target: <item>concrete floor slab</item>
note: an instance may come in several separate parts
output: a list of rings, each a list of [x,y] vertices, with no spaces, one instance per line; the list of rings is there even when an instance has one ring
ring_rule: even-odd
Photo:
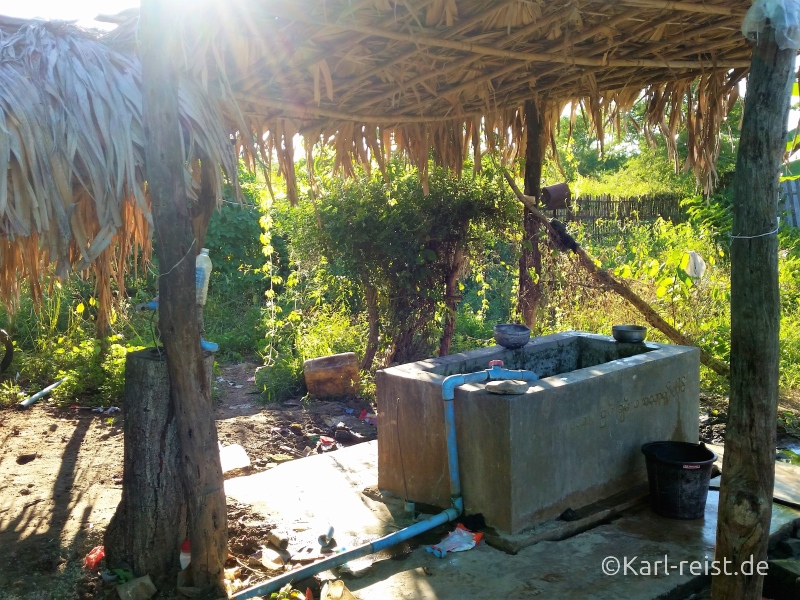
[[[677,598],[705,582],[702,573],[713,558],[718,492],[710,491],[704,520],[678,521],[656,516],[645,504],[626,510],[617,520],[561,541],[543,541],[512,556],[483,543],[471,550],[439,559],[419,547],[400,559],[379,561],[365,577],[346,580],[348,587],[359,600],[460,600],[464,598],[570,598],[599,600]],[[330,453],[297,460],[262,473],[226,481],[226,494],[293,532],[301,542],[304,535],[316,539],[317,529],[329,522],[336,528],[340,546],[370,540],[404,526],[400,502],[379,503],[360,492],[377,483],[377,454],[376,441]],[[773,511],[772,532],[800,517],[800,512],[776,505]],[[692,561],[699,561],[700,577],[691,573]],[[618,574],[604,574],[603,565],[613,570],[619,565]]]
[[[377,501],[361,492],[371,486],[377,493],[377,440],[329,453],[316,455],[281,464],[269,470],[252,475],[229,479],[225,483],[225,494],[239,502],[252,505],[253,510],[286,531],[295,545],[316,542],[319,535],[327,531],[327,525],[331,524],[335,530],[334,536],[339,546],[349,547],[383,536],[412,523],[404,514],[401,500]]]

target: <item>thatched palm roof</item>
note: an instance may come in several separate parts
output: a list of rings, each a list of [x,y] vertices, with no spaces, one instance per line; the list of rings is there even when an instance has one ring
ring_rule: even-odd
[[[649,101],[644,126],[658,126],[670,135],[685,125],[690,131],[690,151],[686,162],[710,186],[713,179],[718,129],[749,63],[750,46],[739,31],[749,0],[664,1],[660,0],[329,0],[234,0],[227,2],[196,2],[182,27],[195,72],[224,74],[258,140],[265,136],[277,153],[293,192],[292,137],[297,132],[312,140],[334,140],[339,166],[348,174],[352,160],[366,164],[373,158],[380,164],[393,148],[405,152],[425,174],[429,155],[458,171],[466,153],[485,143],[509,159],[524,151],[524,115],[520,108],[527,99],[534,99],[553,125],[567,102],[576,100],[596,123],[622,120],[626,111],[643,92]],[[134,20],[120,26],[117,43],[133,40]],[[679,111],[684,98],[695,108],[688,116]]]
[[[34,297],[39,298],[41,278],[52,269],[59,276],[91,268],[97,277],[101,317],[107,319],[111,300],[111,280],[124,290],[123,279],[130,255],[149,257],[151,215],[145,186],[140,71],[137,59],[116,52],[90,34],[67,24],[0,18],[0,174],[0,213],[0,295],[12,310],[18,301],[19,281],[27,277]],[[238,163],[229,136],[223,104],[187,80],[181,84],[181,122],[190,194],[196,194],[197,160],[208,157],[235,180]],[[220,189],[222,174],[215,170],[217,181],[210,183]]]
[[[181,109],[188,179],[197,160],[206,157],[235,178],[235,155],[227,132],[238,132],[238,148],[249,160],[259,149],[267,163],[276,155],[292,198],[296,197],[293,138],[298,132],[311,142],[322,140],[335,145],[337,166],[347,175],[355,163],[383,165],[392,152],[404,152],[426,176],[429,157],[459,172],[465,155],[493,148],[506,162],[525,152],[525,100],[536,101],[550,137],[566,103],[576,100],[601,134],[608,119],[620,126],[631,117],[626,112],[644,92],[647,99],[647,114],[633,125],[647,131],[659,126],[670,141],[684,125],[690,132],[685,165],[711,186],[718,149],[718,131],[749,65],[750,46],[739,31],[749,0],[666,1],[662,0],[265,0],[196,0],[180,24],[185,76],[181,84]],[[92,264],[100,282],[101,303],[108,307],[111,278],[121,282],[126,257],[137,248],[149,248],[149,213],[143,170],[140,77],[136,51],[137,13],[131,10],[112,19],[119,27],[101,39],[64,24],[47,24],[0,18],[0,165],[9,175],[0,179],[0,294],[12,301],[20,277],[29,276],[35,294],[40,276],[51,262],[60,274]],[[685,99],[693,109],[681,111]]]

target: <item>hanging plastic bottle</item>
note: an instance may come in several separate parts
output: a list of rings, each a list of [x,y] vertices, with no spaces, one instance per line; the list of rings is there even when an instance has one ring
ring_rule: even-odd
[[[187,539],[181,544],[180,549],[180,553],[179,560],[181,569],[185,569],[190,564],[191,558],[191,554],[190,541]]]
[[[196,301],[200,306],[204,306],[206,302],[209,280],[212,269],[212,263],[210,258],[208,249],[202,248],[196,259]]]

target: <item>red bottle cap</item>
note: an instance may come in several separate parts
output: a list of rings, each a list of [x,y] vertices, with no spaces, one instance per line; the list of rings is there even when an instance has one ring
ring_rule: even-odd
[[[189,554],[190,552],[190,541],[187,539],[181,544],[180,548],[180,552]]]

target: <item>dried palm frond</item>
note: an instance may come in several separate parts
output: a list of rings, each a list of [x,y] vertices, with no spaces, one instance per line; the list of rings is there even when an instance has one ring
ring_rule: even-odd
[[[19,280],[26,277],[36,298],[42,277],[50,273],[63,278],[73,269],[92,270],[96,276],[101,328],[108,322],[111,306],[111,281],[124,290],[123,279],[131,255],[149,261],[151,214],[145,188],[140,69],[137,59],[116,52],[90,34],[64,23],[25,22],[1,19],[0,24],[0,173],[8,174],[0,179],[0,275],[4,283],[0,295],[10,309],[16,306]],[[188,78],[180,85],[180,116],[188,181],[192,180],[191,168],[199,158],[221,165],[222,171],[214,170],[214,187],[220,197],[223,172],[236,182],[237,164],[223,104]],[[194,186],[186,186],[191,199],[197,199]]]

